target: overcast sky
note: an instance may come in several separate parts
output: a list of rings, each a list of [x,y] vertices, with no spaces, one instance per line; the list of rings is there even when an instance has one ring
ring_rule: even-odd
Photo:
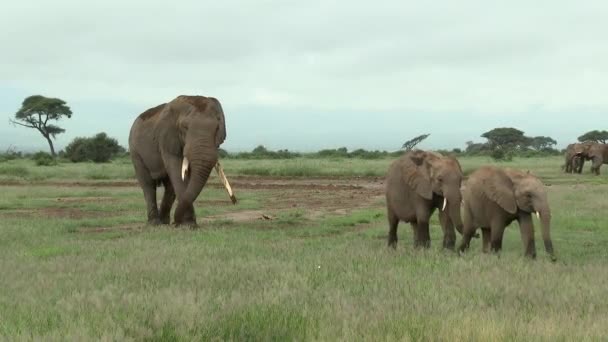
[[[4,1],[0,23],[0,116],[0,149],[14,144],[19,149],[47,149],[46,141],[32,130],[10,126],[8,121],[26,96],[35,94],[63,98],[74,111],[73,118],[60,123],[68,131],[56,139],[60,149],[76,136],[88,136],[104,130],[125,145],[133,118],[148,108],[183,94],[216,96],[222,103],[227,119],[228,138],[223,147],[229,150],[249,150],[257,145],[305,151],[328,147],[397,149],[407,139],[422,133],[432,133],[423,148],[463,147],[467,140],[483,141],[480,134],[497,126],[513,126],[531,135],[550,135],[563,146],[590,129],[608,129],[608,1],[395,1],[309,0],[193,1],[109,0],[84,2],[80,0]]]

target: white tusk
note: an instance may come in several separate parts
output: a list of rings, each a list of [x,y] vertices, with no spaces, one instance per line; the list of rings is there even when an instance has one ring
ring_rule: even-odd
[[[539,212],[535,212],[536,215],[539,220],[540,220],[540,213]]]
[[[441,211],[445,211],[445,210],[447,206],[447,200],[448,199],[444,198],[443,206]]]
[[[189,167],[189,163],[188,159],[184,156],[182,164],[182,167],[181,174],[183,182],[185,180],[185,176],[187,171]]]
[[[233,204],[236,204],[237,200],[229,183],[221,165],[218,161],[215,167],[219,177],[222,183],[226,189],[228,193]]]

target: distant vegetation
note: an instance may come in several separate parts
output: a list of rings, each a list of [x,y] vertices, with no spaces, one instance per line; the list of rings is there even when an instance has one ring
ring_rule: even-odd
[[[456,156],[470,156],[491,157],[498,161],[510,161],[515,157],[528,158],[561,155],[564,151],[555,148],[556,140],[547,136],[538,136],[532,137],[526,136],[524,132],[515,128],[504,127],[491,130],[480,135],[487,141],[483,142],[466,141],[466,148],[441,149],[436,152]],[[265,160],[280,160],[300,158],[327,159],[361,159],[368,160],[399,157],[405,152],[414,148],[421,142],[428,138],[431,134],[424,134],[406,141],[401,149],[393,151],[357,149],[349,150],[345,147],[336,148],[304,153],[292,151],[287,149],[271,150],[261,144],[249,152],[230,152],[220,148],[219,155],[221,159]],[[62,151],[58,153],[61,161],[81,162],[92,161],[98,163],[108,162],[127,153],[124,147],[120,146],[115,139],[102,132],[92,137],[77,137]],[[4,153],[0,153],[0,162],[16,159],[27,158],[35,160],[38,165],[55,165],[56,163],[48,161],[44,154],[24,154],[11,146]],[[579,137],[579,141],[594,141],[602,143],[608,140],[608,131],[590,131]]]
[[[90,138],[82,137],[76,137],[65,149],[62,155],[73,162],[77,162],[92,161],[98,163],[102,163],[110,161],[114,157],[125,153],[125,149],[119,145],[116,139],[108,137],[106,133],[102,132]]]

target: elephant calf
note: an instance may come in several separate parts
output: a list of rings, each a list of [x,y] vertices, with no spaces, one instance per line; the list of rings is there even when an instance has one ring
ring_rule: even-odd
[[[205,185],[211,172],[218,160],[218,149],[226,137],[226,132],[224,115],[220,102],[213,97],[193,96],[180,96],[170,102],[150,109],[138,116],[131,129],[129,137],[129,148],[137,179],[143,190],[147,206],[148,223],[153,224],[170,224],[170,210],[177,197],[178,203],[174,215],[175,224],[196,225],[195,213],[193,204]],[[156,189],[158,184],[163,184],[165,190],[159,213],[156,195]]]
[[[536,251],[534,239],[534,227],[531,213],[536,213],[540,218],[544,243],[547,252],[555,261],[553,246],[550,236],[551,213],[544,185],[538,178],[529,173],[511,169],[501,169],[490,165],[479,169],[470,175],[463,193],[464,199],[464,228],[463,239],[459,249],[462,253],[468,248],[471,238],[477,228],[482,228],[483,250],[486,254],[490,250],[497,252],[502,249],[502,241],[505,228],[514,221],[518,220],[525,251],[525,255],[532,258],[536,258]]]
[[[391,165],[388,171],[386,179],[386,194],[389,229],[388,245],[395,248],[398,240],[397,235],[398,223],[402,221],[410,223],[414,231],[415,247],[430,247],[429,220],[435,209],[440,208],[439,216],[444,235],[443,248],[454,249],[456,238],[454,227],[462,234],[462,222],[460,210],[462,198],[460,190],[463,175],[460,165],[456,159],[431,152],[416,150],[405,154]]]

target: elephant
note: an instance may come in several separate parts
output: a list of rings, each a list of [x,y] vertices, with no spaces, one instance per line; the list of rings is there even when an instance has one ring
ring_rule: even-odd
[[[462,253],[469,248],[470,241],[477,228],[482,228],[483,252],[487,253],[491,250],[498,253],[502,248],[502,241],[505,228],[517,219],[519,224],[526,257],[536,258],[536,249],[534,239],[534,226],[531,213],[536,213],[540,220],[545,249],[553,261],[555,260],[553,244],[550,236],[551,212],[544,184],[535,176],[527,172],[511,169],[503,169],[492,166],[483,166],[470,175],[463,192],[464,202],[464,210],[463,214],[464,228],[463,238],[458,250]]]
[[[443,247],[447,249],[454,249],[456,240],[455,228],[462,234],[461,204],[462,198],[460,189],[463,177],[463,173],[460,164],[455,158],[447,157],[437,153],[415,150],[406,153],[392,163],[388,170],[386,178],[386,200],[389,226],[388,247],[396,248],[398,239],[397,230],[400,221],[410,223],[414,232],[414,246],[426,248],[430,247],[429,220],[436,208],[440,209],[439,217],[444,235]]]
[[[129,138],[129,149],[137,180],[143,191],[147,207],[147,218],[149,225],[170,224],[170,212],[176,197],[178,202],[174,215],[174,224],[196,226],[196,219],[193,204],[205,185],[211,172],[218,160],[218,148],[226,138],[226,129],[224,113],[220,102],[212,97],[181,95],[169,102],[149,109],[138,116],[131,127]],[[156,189],[159,185],[163,185],[165,189],[159,211],[157,206]]]
[[[590,160],[589,156],[589,152],[594,143],[592,142],[586,142],[582,143],[577,143],[568,145],[566,150],[565,157],[565,163],[562,169],[567,173],[577,173],[581,174],[586,160]]]
[[[591,172],[597,175],[600,175],[600,167],[604,164],[608,164],[608,144],[600,144],[598,143],[593,145],[590,149],[589,153],[589,157],[592,161],[592,167]]]

